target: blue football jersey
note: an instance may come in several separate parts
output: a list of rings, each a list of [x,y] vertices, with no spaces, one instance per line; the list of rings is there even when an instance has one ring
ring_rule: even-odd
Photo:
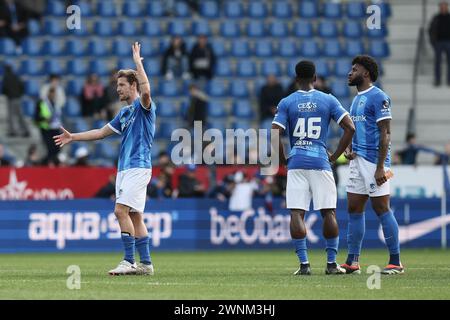
[[[288,156],[288,169],[294,169],[331,170],[326,147],[326,142],[328,134],[328,129],[331,119],[339,123],[347,113],[336,98],[332,95],[313,89],[307,92],[300,90],[293,93],[280,101],[273,122],[286,130],[289,136],[291,150]]]
[[[153,142],[155,131],[156,111],[156,105],[152,102],[150,110],[145,109],[141,104],[139,96],[131,105],[123,107],[113,120],[107,124],[115,133],[122,135],[118,164],[118,171],[134,168],[151,168],[151,149]]]
[[[370,162],[376,164],[378,160],[379,143],[380,133],[377,123],[382,120],[387,119],[392,119],[391,110],[391,102],[389,96],[376,86],[373,86],[368,89],[359,93],[353,100],[350,110],[350,114],[356,129],[352,142],[352,148],[355,153]],[[390,147],[385,162],[385,167],[390,167]]]

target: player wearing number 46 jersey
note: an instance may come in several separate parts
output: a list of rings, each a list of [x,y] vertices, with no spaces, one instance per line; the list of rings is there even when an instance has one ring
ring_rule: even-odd
[[[315,66],[312,61],[300,61],[296,66],[296,79],[301,89],[280,101],[272,125],[272,129],[288,132],[291,150],[287,160],[288,173],[287,178],[286,196],[287,208],[291,210],[290,232],[301,267],[294,273],[298,275],[309,275],[311,271],[307,255],[306,238],[306,230],[304,222],[305,212],[309,210],[310,204],[312,198],[315,210],[320,210],[323,218],[323,235],[326,240],[327,263],[326,274],[342,274],[346,271],[336,263],[336,257],[339,240],[339,231],[335,213],[337,198],[336,186],[332,173],[330,163],[335,161],[343,153],[350,143],[355,129],[351,119],[346,111],[334,96],[315,90],[314,83],[316,79]],[[337,149],[333,154],[329,154],[326,147],[328,129],[331,119],[335,121],[344,129],[344,133],[339,142]],[[282,145],[279,140],[280,164],[286,163],[286,159]]]

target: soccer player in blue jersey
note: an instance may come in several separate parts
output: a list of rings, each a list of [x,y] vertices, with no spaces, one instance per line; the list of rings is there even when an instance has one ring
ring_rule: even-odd
[[[389,178],[391,174],[390,169],[390,140],[391,102],[389,96],[373,84],[378,78],[378,67],[376,62],[372,57],[364,55],[354,57],[348,78],[348,85],[357,87],[358,93],[351,104],[350,115],[355,124],[356,130],[351,146],[346,150],[345,155],[350,160],[350,168],[349,179],[347,184],[348,208],[349,217],[347,238],[348,244],[348,257],[346,263],[342,265],[348,273],[361,273],[359,262],[362,242],[365,231],[365,223],[364,212],[366,203],[369,197],[373,208],[381,223],[385,241],[390,253],[390,259],[388,264],[381,273],[386,274],[400,274],[405,272],[400,260],[400,251],[398,231],[398,225],[393,213],[390,208],[390,191]]]
[[[300,264],[299,269],[293,274],[298,275],[311,275],[311,270],[307,254],[306,235],[306,228],[304,222],[305,212],[309,210],[312,197],[315,210],[320,210],[323,220],[323,235],[326,240],[327,263],[325,271],[326,274],[344,274],[345,270],[336,263],[339,240],[339,231],[335,212],[337,200],[337,193],[335,183],[330,164],[335,161],[343,153],[350,143],[355,129],[349,115],[334,96],[315,90],[314,83],[316,79],[315,66],[312,61],[300,61],[295,68],[297,81],[300,89],[280,101],[272,125],[272,129],[279,130],[280,136],[285,129],[289,135],[291,150],[287,160],[287,178],[286,197],[287,207],[291,212],[290,229],[291,235]],[[340,140],[336,150],[332,155],[327,151],[326,142],[329,124],[332,118],[344,129],[344,133]],[[286,159],[280,138],[279,145],[280,164],[286,164]]]
[[[115,269],[110,270],[108,274],[115,275],[137,274],[148,275],[153,275],[154,270],[150,255],[148,232],[143,220],[143,213],[145,206],[147,186],[151,178],[151,150],[155,129],[156,107],[151,98],[150,84],[144,69],[140,52],[140,44],[136,42],[132,47],[134,61],[136,65],[136,70],[122,70],[118,71],[117,91],[121,101],[126,101],[127,106],[123,107],[113,120],[102,128],[78,133],[71,133],[61,127],[63,133],[54,137],[55,143],[61,147],[73,141],[88,141],[102,139],[115,133],[122,136],[118,165],[118,170],[116,182],[116,200],[114,212],[119,222],[125,254],[124,258]],[[140,256],[140,265],[135,264],[135,252],[136,248]]]

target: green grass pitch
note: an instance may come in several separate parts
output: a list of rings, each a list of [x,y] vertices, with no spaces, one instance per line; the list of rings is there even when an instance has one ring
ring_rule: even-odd
[[[115,266],[122,259],[120,253],[78,254],[67,253],[45,254],[8,254],[0,255],[0,299],[214,299],[284,299],[450,299],[450,252],[443,250],[406,250],[402,250],[402,260],[406,270],[405,275],[381,276],[381,288],[369,290],[366,285],[369,276],[366,272],[368,265],[377,265],[382,267],[386,264],[387,254],[386,250],[364,250],[361,261],[363,269],[362,275],[345,275],[333,276],[324,274],[325,251],[316,250],[309,253],[313,274],[309,277],[301,277],[292,275],[297,266],[296,257],[292,250],[252,251],[170,252],[153,252],[152,256],[155,266],[155,276],[108,276],[107,271]],[[66,285],[67,277],[66,270],[69,265],[78,265],[81,270],[81,288],[77,290],[69,290]],[[343,250],[338,257],[341,263],[346,256]]]

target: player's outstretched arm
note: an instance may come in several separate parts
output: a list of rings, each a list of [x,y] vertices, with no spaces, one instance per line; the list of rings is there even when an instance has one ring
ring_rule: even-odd
[[[67,144],[73,141],[86,141],[99,140],[104,138],[115,133],[106,125],[100,129],[96,129],[78,133],[71,133],[65,129],[66,128],[61,127],[62,133],[53,137],[54,141],[56,145],[62,147]]]
[[[149,81],[145,71],[142,63],[143,59],[140,55],[140,50],[141,44],[135,42],[132,47],[133,51],[133,59],[136,65],[137,75],[138,82],[141,99],[141,103],[146,109],[150,109],[151,103],[151,94]]]
[[[377,124],[379,128],[380,132],[379,144],[378,159],[377,167],[375,173],[375,178],[378,186],[379,186],[386,182],[388,178],[386,175],[384,168],[384,163],[386,159],[388,153],[390,141],[390,119],[385,119],[378,122]]]
[[[338,146],[336,150],[329,158],[330,162],[335,162],[341,155],[349,146],[350,145],[355,131],[355,127],[353,122],[348,114],[340,121],[340,123],[339,124],[344,131],[344,133],[341,138],[338,144]]]

